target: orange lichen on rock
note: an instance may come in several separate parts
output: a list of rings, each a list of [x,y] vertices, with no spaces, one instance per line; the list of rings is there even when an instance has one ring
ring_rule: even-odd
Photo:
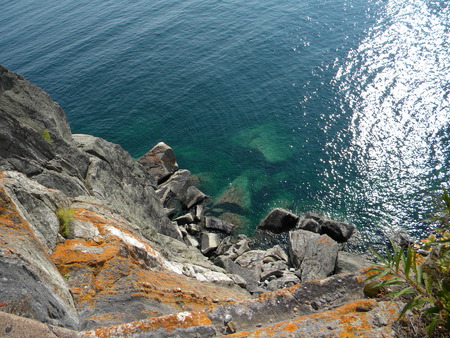
[[[123,336],[132,334],[136,334],[154,331],[163,329],[167,332],[170,332],[178,328],[187,328],[197,326],[211,326],[212,324],[205,311],[198,311],[194,312],[184,312],[153,318],[146,319],[124,324],[116,325],[85,332],[85,334],[93,335],[99,337],[106,337]]]
[[[274,325],[248,332],[239,332],[230,336],[235,337],[309,337],[319,336],[342,337],[379,336],[385,335],[389,336],[391,332],[391,325],[398,315],[398,309],[394,304],[384,303],[379,304],[376,300],[369,299],[367,300],[360,300],[347,304],[336,309],[319,313],[298,317],[292,320],[280,322]]]
[[[23,218],[14,202],[12,201],[4,187],[0,187],[0,237],[2,240],[1,250],[6,254],[16,254],[20,255],[20,252],[16,252],[12,249],[13,243],[22,243],[29,241],[31,245],[38,247],[43,250],[42,254],[48,257],[47,251],[43,248],[41,243],[36,236],[27,220]]]
[[[210,306],[243,299],[247,294],[241,290],[202,282],[192,278],[174,273],[165,267],[164,258],[143,239],[132,233],[121,219],[97,214],[92,211],[80,208],[75,208],[74,216],[76,220],[89,223],[98,229],[100,238],[86,239],[81,238],[68,240],[58,244],[53,254],[53,259],[61,273],[68,276],[68,280],[78,308],[90,323],[95,322],[94,327],[123,322],[129,322],[148,317],[148,312],[155,316],[161,316],[179,312],[201,310]],[[140,308],[133,306],[133,311],[121,312],[120,307],[108,305],[126,302],[140,304]]]

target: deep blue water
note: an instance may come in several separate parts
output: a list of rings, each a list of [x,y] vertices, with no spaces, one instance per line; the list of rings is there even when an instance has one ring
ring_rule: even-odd
[[[295,0],[273,1],[252,0],[80,1],[37,0],[33,1],[0,1],[0,63],[22,75],[48,92],[65,110],[74,133],[89,133],[121,145],[137,159],[160,140],[174,147],[180,167],[186,168],[199,177],[202,190],[223,203],[212,207],[211,213],[228,217],[226,212],[235,212],[245,231],[251,233],[261,218],[273,207],[281,206],[299,213],[314,209],[357,225],[364,242],[377,242],[383,232],[401,228],[418,237],[425,234],[422,220],[426,215],[430,192],[449,180],[450,82],[449,28],[450,20],[448,1],[416,0]]]

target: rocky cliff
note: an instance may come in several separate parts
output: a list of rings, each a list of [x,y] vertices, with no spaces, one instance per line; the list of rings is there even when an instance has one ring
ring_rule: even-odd
[[[282,239],[281,244],[263,250],[252,240],[242,235],[235,237],[233,224],[204,214],[209,198],[196,187],[196,180],[188,170],[179,169],[173,151],[165,144],[159,143],[137,162],[119,146],[93,136],[72,134],[63,111],[47,94],[20,76],[0,66],[0,331],[0,336],[150,336],[214,337],[222,335],[270,337],[277,336],[388,336],[392,334],[391,325],[399,311],[395,305],[364,298],[363,279],[358,271],[364,264],[355,263],[339,250],[354,230],[351,226],[312,214],[300,217],[276,208],[261,222],[259,231],[270,231]]]

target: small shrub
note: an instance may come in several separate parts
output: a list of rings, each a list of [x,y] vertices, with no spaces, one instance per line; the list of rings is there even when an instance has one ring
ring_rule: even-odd
[[[442,194],[433,200],[434,210],[429,221],[437,222],[437,226],[429,237],[422,241],[427,249],[432,249],[429,257],[425,263],[421,265],[416,259],[417,255],[413,247],[404,248],[392,243],[392,250],[388,250],[385,256],[373,251],[380,262],[369,271],[373,273],[367,280],[375,278],[381,279],[378,287],[398,286],[395,290],[384,296],[393,296],[393,301],[406,295],[407,302],[400,313],[399,320],[403,317],[408,310],[417,310],[430,319],[427,329],[430,338],[434,333],[436,328],[440,326],[440,330],[450,330],[450,200],[450,193],[444,188]]]
[[[74,210],[71,208],[59,208],[56,212],[56,214],[59,220],[60,225],[59,230],[59,232],[64,238],[68,238],[70,232],[70,228],[69,227],[70,223],[73,219],[74,215]]]
[[[42,131],[42,136],[48,143],[52,144],[53,142],[52,138],[51,137],[50,131],[47,129],[43,130]]]

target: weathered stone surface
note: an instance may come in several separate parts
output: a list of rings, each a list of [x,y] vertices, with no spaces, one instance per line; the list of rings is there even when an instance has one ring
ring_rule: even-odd
[[[317,314],[302,316],[273,324],[266,327],[250,331],[243,331],[230,336],[233,337],[263,337],[267,338],[272,337],[394,337],[396,335],[393,329],[393,325],[400,312],[400,308],[398,304],[387,302],[381,302],[379,303],[374,300],[358,300],[340,307],[336,309]]]
[[[210,229],[212,229],[222,231],[228,234],[229,234],[233,231],[234,225],[230,223],[223,221],[218,218],[210,216],[205,216],[204,219],[204,224],[205,228]]]
[[[207,233],[203,232],[201,236],[201,252],[206,255],[207,255],[213,251],[219,246],[220,240],[220,239],[218,235],[214,233]]]
[[[243,267],[245,267],[251,269],[256,269],[260,270],[263,263],[262,262],[266,252],[262,250],[252,250],[244,253],[235,260],[236,263]]]
[[[258,229],[270,231],[274,233],[280,233],[289,231],[295,228],[299,219],[298,216],[284,209],[276,208],[271,211],[261,222],[258,227]]]
[[[47,337],[57,337],[76,338],[89,337],[88,335],[64,328],[42,323],[31,319],[18,316],[0,311],[0,337],[19,337],[24,338]]]
[[[373,264],[373,263],[363,256],[359,254],[349,253],[350,252],[338,251],[337,268],[337,273],[343,273],[356,272],[366,268]]]
[[[154,318],[150,318],[120,325],[115,325],[86,332],[89,334],[100,337],[118,337],[122,336],[164,338],[167,337],[186,337],[190,338],[207,337],[212,337],[216,335],[215,329],[210,320],[207,316],[205,311],[195,311],[191,312],[183,312]]]
[[[199,247],[200,245],[196,238],[187,233],[187,234],[184,235],[184,241],[188,246]]]
[[[188,189],[196,184],[196,180],[191,174],[188,170],[180,169],[170,176],[168,180],[158,186],[156,193],[165,207],[174,209],[180,213],[188,207],[186,207],[189,203],[186,198]]]
[[[287,263],[282,261],[278,261],[276,262],[272,262],[263,264],[261,268],[263,270],[262,271],[260,279],[262,281],[267,280],[270,276],[280,277],[282,276],[284,271],[288,269]]]
[[[159,184],[166,179],[173,173],[178,170],[178,166],[175,155],[171,147],[163,142],[160,142],[156,145],[138,160],[138,161],[149,173],[155,180]]]
[[[102,202],[140,227],[143,234],[148,238],[152,238],[156,232],[181,240],[181,236],[177,227],[168,219],[159,199],[156,195],[148,175],[139,164],[134,161],[128,153],[123,150],[120,146],[91,135],[72,135],[78,147],[89,155],[90,161],[89,167],[86,177],[86,183],[93,195]]]
[[[295,274],[287,272],[284,272],[282,276],[279,278],[271,280],[267,286],[268,291],[273,291],[284,288],[293,286],[294,285],[300,283],[300,280]]]
[[[23,173],[48,187],[58,189],[70,196],[75,196],[87,193],[83,181],[89,161],[86,155],[77,149],[73,142],[69,126],[64,113],[60,106],[52,100],[44,91],[30,83],[21,76],[9,71],[0,65],[0,171],[15,170]]]
[[[68,287],[63,278],[52,262],[48,254],[48,246],[53,247],[51,242],[47,247],[47,241],[41,242],[36,235],[35,229],[39,228],[38,224],[31,225],[31,220],[36,221],[36,217],[27,220],[20,211],[23,207],[14,194],[14,188],[11,189],[10,181],[14,187],[17,173],[7,173],[0,173],[0,237],[1,241],[0,252],[0,279],[1,301],[8,304],[2,307],[3,311],[32,318],[44,322],[73,329],[77,329],[79,325],[79,319]],[[51,196],[53,192],[43,193],[43,187],[36,183],[36,191],[40,191],[43,196]],[[20,192],[22,200],[31,200],[31,197],[25,199],[26,185]],[[23,175],[18,175],[24,182],[28,181]]]
[[[289,231],[290,243],[290,255],[292,263],[296,268],[300,270],[301,278],[302,282],[325,278],[334,272],[339,248],[338,244],[326,235],[321,235],[303,230]]]
[[[239,265],[229,258],[225,256],[220,256],[215,259],[215,264],[224,268],[228,273],[239,276],[245,280],[247,290],[252,293],[262,291],[258,285],[259,279],[259,275],[255,274],[254,270]]]
[[[353,274],[341,274],[343,275],[333,276],[323,280],[310,282],[297,285],[285,289],[263,294],[256,300],[246,300],[236,303],[217,306],[210,310],[208,316],[216,327],[219,333],[223,327],[224,320],[227,315],[231,316],[238,333],[242,331],[256,330],[258,326],[267,325],[271,322],[288,321],[297,317],[325,311],[342,305],[355,300],[361,299],[363,295],[362,291],[363,285],[361,277]]]

